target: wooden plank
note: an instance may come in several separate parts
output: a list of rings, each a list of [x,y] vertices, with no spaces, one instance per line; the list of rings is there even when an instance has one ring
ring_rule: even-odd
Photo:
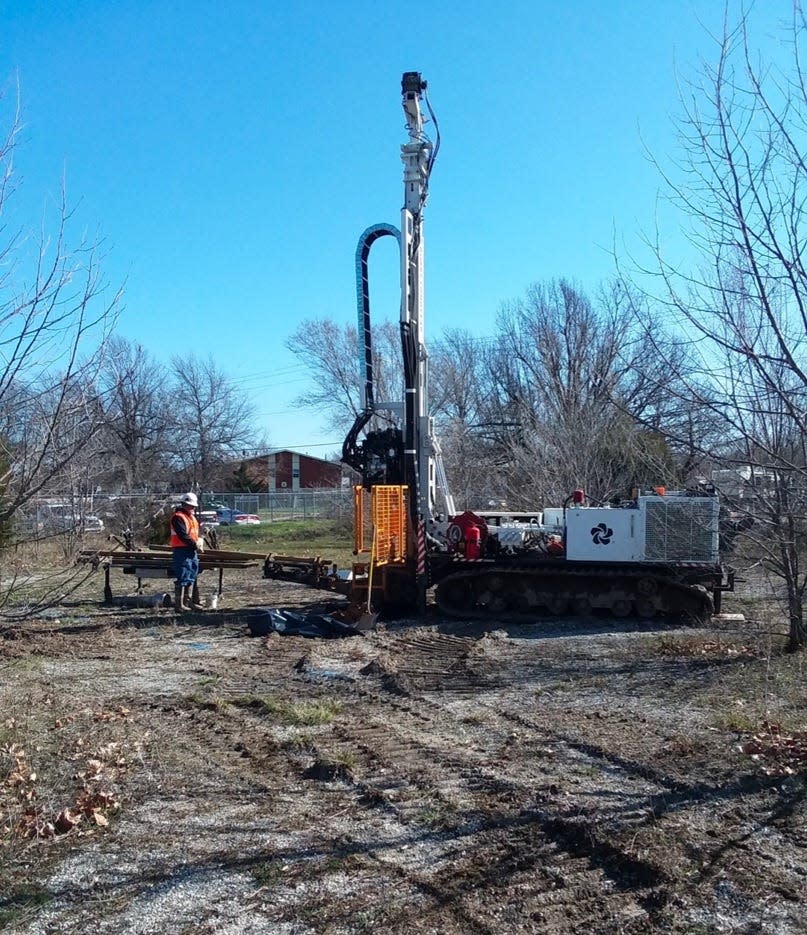
[[[203,558],[200,563],[200,568],[205,569],[232,568],[247,568],[258,567],[259,563],[254,561],[225,562],[216,560],[212,561],[207,561]]]
[[[171,550],[168,546],[159,546],[150,551],[96,550],[83,550],[78,554],[81,559],[93,560],[110,559],[116,564],[123,562],[136,562],[146,564],[163,562],[168,561]],[[201,561],[245,563],[263,562],[268,557],[274,560],[332,564],[319,558],[297,558],[274,556],[270,553],[259,553],[224,550],[206,550],[198,554]]]
[[[80,559],[95,561],[101,561],[114,567],[134,567],[152,569],[169,569],[173,568],[171,557],[165,553],[151,552],[128,552],[116,551],[98,552],[86,550],[79,554]],[[205,569],[258,567],[259,561],[240,553],[230,552],[221,552],[217,553],[200,553],[200,567]]]

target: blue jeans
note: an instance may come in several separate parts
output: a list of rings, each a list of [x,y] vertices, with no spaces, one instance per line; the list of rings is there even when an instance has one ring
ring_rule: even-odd
[[[199,570],[199,560],[197,551],[191,547],[173,548],[173,564],[174,574],[177,584],[183,587],[193,585],[196,581]]]

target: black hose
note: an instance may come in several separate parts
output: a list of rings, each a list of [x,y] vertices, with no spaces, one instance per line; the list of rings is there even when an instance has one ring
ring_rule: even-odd
[[[391,225],[384,223],[371,226],[364,231],[358,241],[356,252],[356,281],[359,343],[363,348],[363,354],[360,358],[364,380],[364,404],[367,409],[372,409],[374,405],[374,384],[368,264],[370,249],[377,240],[384,236],[395,236],[400,246],[401,240],[400,230]]]

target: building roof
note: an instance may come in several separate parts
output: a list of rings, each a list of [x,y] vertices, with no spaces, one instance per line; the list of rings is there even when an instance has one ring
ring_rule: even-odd
[[[272,456],[283,454],[297,455],[298,457],[313,461],[331,465],[337,467],[341,467],[340,462],[336,462],[332,460],[320,458],[288,449],[269,449],[258,453],[252,453],[244,456],[241,460],[245,461],[262,460]]]

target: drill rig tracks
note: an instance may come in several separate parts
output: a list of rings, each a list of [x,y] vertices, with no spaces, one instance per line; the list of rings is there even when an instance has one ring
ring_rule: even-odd
[[[323,782],[339,804],[336,812],[351,814],[349,829],[338,834],[338,852],[371,874],[388,880],[396,895],[385,895],[384,931],[499,932],[505,924],[512,931],[628,931],[631,923],[649,924],[657,907],[665,904],[667,877],[662,869],[632,852],[633,824],[643,818],[641,799],[665,794],[664,776],[649,781],[641,767],[609,762],[523,715],[517,702],[499,703],[495,689],[506,684],[503,667],[484,673],[478,656],[479,640],[419,631],[403,635],[378,635],[374,659],[357,669],[341,671],[322,644],[315,648],[296,637],[269,638],[269,661],[234,680],[225,676],[218,688],[222,699],[292,695],[299,700],[340,702],[342,713],[329,730],[309,735],[304,749],[294,752],[304,779]],[[626,827],[610,840],[599,827],[599,819],[578,804],[566,803],[560,789],[569,777],[594,774],[629,809],[619,819]],[[527,646],[507,661],[512,684],[524,680],[535,661],[535,646]],[[265,748],[272,729],[257,704],[242,707],[240,715],[268,739],[251,741],[253,750]],[[516,893],[521,928],[503,910]],[[320,844],[326,850],[334,836],[325,823]],[[411,912],[416,911],[422,927],[412,929]]]

